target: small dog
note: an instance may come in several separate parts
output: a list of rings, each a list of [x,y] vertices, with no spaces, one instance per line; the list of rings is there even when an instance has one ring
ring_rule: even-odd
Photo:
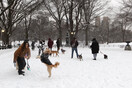
[[[50,48],[46,48],[46,51],[50,54],[48,55],[53,55],[53,57],[55,53],[57,57],[58,55],[59,57],[58,52],[59,51],[55,51],[48,49]]]
[[[58,62],[57,62],[53,65],[48,58],[48,57],[50,53],[48,50],[46,52],[45,50],[41,56],[38,56],[35,58],[39,58],[43,64],[44,63],[47,67],[47,70],[49,74],[48,78],[49,77],[51,77],[51,71],[53,67],[56,68],[58,67],[60,63]],[[47,56],[46,57],[46,55],[47,55]]]
[[[108,57],[105,53],[104,55],[104,59],[108,59]]]
[[[82,55],[81,53],[79,56],[78,54],[78,59],[80,59],[80,61],[83,60]]]
[[[62,49],[61,48],[61,52],[64,54],[66,50]]]
[[[100,53],[104,55],[104,59],[108,59],[108,56],[100,51]]]
[[[53,57],[55,53],[57,57],[58,55],[59,57],[58,52],[59,51],[55,51],[51,50],[50,52],[51,56],[53,53]]]

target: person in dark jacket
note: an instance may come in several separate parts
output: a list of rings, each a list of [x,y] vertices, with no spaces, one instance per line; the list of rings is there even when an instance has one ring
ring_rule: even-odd
[[[92,42],[92,43],[90,47],[94,58],[93,60],[96,60],[97,54],[99,51],[99,45],[95,37],[94,39],[93,37]]]
[[[71,58],[73,58],[73,56],[74,50],[76,53],[77,59],[78,57],[78,52],[77,48],[78,46],[78,42],[76,38],[75,38],[71,41],[70,45],[71,43],[72,51]]]
[[[48,48],[52,50],[53,42],[49,37],[48,42]]]
[[[33,51],[35,48],[35,41],[32,41],[31,46]]]
[[[60,38],[58,38],[56,42],[57,46],[57,51],[61,50],[60,49]]]

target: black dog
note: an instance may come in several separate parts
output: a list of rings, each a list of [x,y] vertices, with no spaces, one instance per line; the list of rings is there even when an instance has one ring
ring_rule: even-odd
[[[108,59],[108,56],[100,51],[100,53],[104,55],[104,59]]]
[[[104,59],[108,59],[108,57],[105,53],[104,55]]]

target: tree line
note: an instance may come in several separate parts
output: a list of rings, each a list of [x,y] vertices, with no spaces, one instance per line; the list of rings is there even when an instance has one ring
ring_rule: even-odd
[[[120,18],[121,14],[126,14],[126,9],[130,8],[131,9],[130,7],[125,7],[126,4],[130,4],[123,0],[124,2],[124,8],[123,6],[124,12],[122,13],[118,13],[118,17],[119,21],[122,26],[122,32],[118,34],[117,32],[117,28],[121,31],[120,27],[114,28],[109,29],[109,31],[105,30],[97,30],[94,25],[94,23],[95,17],[104,15],[104,14],[110,10],[108,6],[107,6],[109,2],[108,0],[102,1],[104,0],[0,0],[0,28],[5,30],[4,37],[3,39],[4,43],[8,45],[11,41],[18,40],[22,40],[26,39],[33,40],[38,40],[50,38],[57,39],[58,37],[61,39],[61,43],[68,36],[70,42],[73,37],[77,37],[81,40],[85,41],[85,45],[89,45],[89,41],[94,37],[98,37],[96,38],[99,39],[99,42],[116,42],[121,40],[118,38],[114,40],[112,39],[114,34],[117,35],[125,35],[121,37],[124,38],[123,41],[125,41],[125,38],[126,33],[130,33],[132,32],[130,30],[129,32],[125,29],[125,24],[127,28],[127,26],[124,21],[120,21],[121,19],[125,19],[125,17],[129,18],[127,24],[131,22],[130,13],[132,11],[129,11],[129,15]],[[109,37],[106,33],[106,31],[109,33]],[[124,34],[123,30],[126,30]],[[104,36],[102,35],[105,34]]]

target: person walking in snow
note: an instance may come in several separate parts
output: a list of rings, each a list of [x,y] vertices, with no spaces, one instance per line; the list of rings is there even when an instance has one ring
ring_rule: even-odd
[[[79,44],[76,38],[73,38],[73,39],[70,44],[71,44],[72,49],[71,58],[73,58],[73,54],[75,50],[76,54],[76,55],[78,59],[78,49],[77,48]]]
[[[48,40],[48,47],[51,51],[52,50],[53,42],[50,37]]]
[[[35,48],[35,41],[32,41],[31,46],[33,51]]]
[[[56,42],[57,46],[57,51],[61,50],[60,49],[60,38],[58,38]]]
[[[28,40],[25,40],[19,48],[15,51],[14,56],[13,63],[16,64],[17,62],[18,68],[18,74],[20,75],[24,75],[25,72],[21,70],[23,70],[25,68],[26,64],[25,59],[29,59],[31,56],[29,45]]]
[[[38,57],[41,53],[42,51],[42,54],[44,50],[45,40],[41,40],[40,42],[39,40],[38,50],[39,48],[38,55]]]
[[[93,37],[92,42],[92,43],[90,47],[94,58],[93,60],[96,60],[97,54],[99,51],[99,45],[95,37],[94,39]]]

